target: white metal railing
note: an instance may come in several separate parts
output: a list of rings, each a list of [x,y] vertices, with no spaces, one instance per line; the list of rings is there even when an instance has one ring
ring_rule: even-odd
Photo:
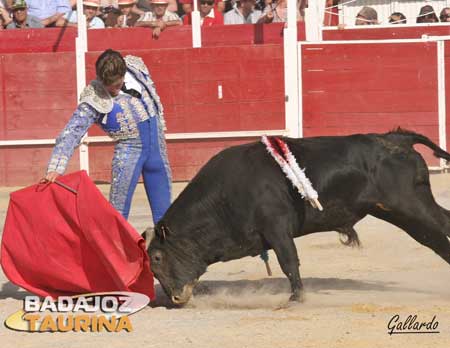
[[[438,109],[439,131],[439,144],[442,149],[447,150],[446,127],[446,100],[445,77],[445,40],[437,40],[437,67],[438,89]],[[444,159],[440,159],[440,166],[443,167],[446,165],[446,161]]]
[[[84,15],[83,4],[83,0],[77,0],[77,36],[75,41],[76,55],[76,67],[77,89],[77,100],[79,100],[82,92],[86,85],[86,72],[85,55],[88,50],[87,33],[87,27],[86,16]],[[83,141],[87,135],[86,133],[79,148],[80,169],[85,170],[89,175],[89,154],[87,145]]]

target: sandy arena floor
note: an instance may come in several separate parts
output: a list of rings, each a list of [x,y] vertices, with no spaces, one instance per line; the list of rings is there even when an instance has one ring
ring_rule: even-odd
[[[356,226],[363,245],[360,249],[341,246],[336,233],[324,233],[307,236],[296,240],[301,262],[301,271],[306,289],[305,303],[288,305],[289,285],[271,252],[271,265],[274,275],[267,278],[264,265],[258,258],[248,258],[212,265],[201,279],[199,286],[201,291],[185,309],[164,308],[167,301],[158,285],[157,290],[159,298],[154,308],[149,307],[130,317],[134,331],[130,333],[27,333],[11,331],[3,325],[4,319],[22,307],[22,299],[27,293],[9,282],[0,270],[0,347],[77,347],[113,348],[117,347],[212,348],[242,348],[247,347],[270,348],[356,348],[419,347],[450,348],[450,266],[428,249],[420,245],[399,229],[375,218],[367,217]],[[417,315],[418,321],[430,321],[434,316],[439,325],[436,334],[416,334],[388,335],[388,321],[397,313],[403,321],[410,315]],[[141,184],[134,199],[130,221],[139,231],[145,229],[151,220]],[[434,196],[443,207],[450,208],[450,174],[436,174],[431,177]],[[4,222],[10,188],[0,188],[0,228]],[[185,185],[176,183],[174,192],[178,193]],[[107,192],[109,186],[100,186],[103,192]]]

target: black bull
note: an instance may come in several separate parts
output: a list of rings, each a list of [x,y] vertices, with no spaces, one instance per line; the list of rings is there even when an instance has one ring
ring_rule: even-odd
[[[318,211],[305,202],[261,143],[257,142],[229,148],[219,153],[206,164],[173,203],[155,229],[155,234],[149,247],[152,269],[164,290],[174,303],[182,304],[187,302],[198,279],[212,263],[259,255],[265,249],[273,249],[283,271],[290,281],[292,291],[291,300],[300,300],[302,285],[299,270],[299,260],[293,238],[316,232],[327,231],[337,231],[347,236],[347,244],[359,243],[358,236],[352,226],[368,214],[389,222],[404,230],[417,241],[433,250],[450,264],[450,244],[447,238],[450,234],[450,213],[435,202],[430,188],[429,173],[425,162],[420,154],[414,150],[413,145],[419,143],[431,148],[437,157],[450,160],[450,154],[441,149],[427,138],[419,134],[399,130],[384,134],[355,135],[342,137],[320,137],[297,139],[283,138],[317,191],[324,210]]]

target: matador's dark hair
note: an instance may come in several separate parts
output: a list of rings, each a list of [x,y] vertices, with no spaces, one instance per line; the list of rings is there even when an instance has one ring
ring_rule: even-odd
[[[125,61],[120,53],[111,49],[107,49],[99,56],[96,62],[96,70],[97,78],[105,85],[110,85],[118,80],[124,76],[126,72],[126,65]]]

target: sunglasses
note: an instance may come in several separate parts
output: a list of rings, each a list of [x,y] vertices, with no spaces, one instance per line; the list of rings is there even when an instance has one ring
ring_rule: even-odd
[[[211,6],[214,5],[214,1],[209,1],[201,0],[200,3],[202,5],[207,5]]]

